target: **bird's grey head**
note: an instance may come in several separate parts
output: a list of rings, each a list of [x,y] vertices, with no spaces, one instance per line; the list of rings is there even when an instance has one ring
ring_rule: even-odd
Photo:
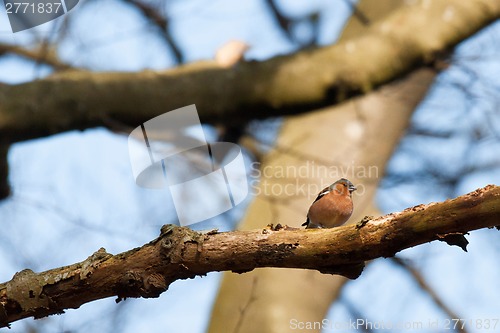
[[[348,189],[349,193],[351,193],[357,189],[348,179],[342,178],[338,180],[330,186],[330,189],[333,190],[335,189],[337,184],[340,184],[344,186]]]

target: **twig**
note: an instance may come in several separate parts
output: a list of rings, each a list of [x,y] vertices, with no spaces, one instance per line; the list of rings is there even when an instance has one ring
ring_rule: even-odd
[[[453,319],[463,318],[458,315],[447,306],[437,293],[425,280],[425,279],[420,272],[406,261],[397,256],[391,258],[393,262],[407,271],[413,278],[417,282],[421,289],[425,291],[431,298],[438,308],[439,307],[446,314],[448,318]],[[456,325],[457,332],[463,333],[467,333],[466,329],[460,325]]]
[[[371,24],[371,20],[366,16],[364,12],[360,10],[356,4],[351,0],[344,0],[346,4],[350,7],[354,16],[358,19],[361,24],[365,26],[369,26]]]
[[[129,3],[134,6],[139,10],[140,10],[145,17],[156,26],[159,28],[164,38],[171,50],[178,65],[184,63],[184,56],[182,52],[173,37],[170,30],[170,24],[169,20],[158,12],[158,9],[150,5],[139,0],[125,0],[123,1]]]
[[[234,333],[238,333],[240,329],[243,322],[243,320],[247,310],[252,303],[257,299],[255,295],[257,283],[257,277],[253,277],[252,284],[249,298],[247,302],[245,304],[240,310],[240,315],[234,330]]]
[[[15,54],[31,60],[51,66],[58,70],[62,70],[72,68],[73,66],[64,62],[59,59],[47,48],[43,47],[39,50],[32,50],[15,45],[8,44],[4,43],[0,43],[0,55],[9,53],[10,54]]]

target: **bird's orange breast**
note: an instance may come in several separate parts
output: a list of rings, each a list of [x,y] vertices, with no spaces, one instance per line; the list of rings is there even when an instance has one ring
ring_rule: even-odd
[[[352,213],[353,209],[353,205],[352,200],[349,194],[339,193],[335,191],[332,191],[316,202],[310,207],[308,214],[311,223],[318,225],[325,228],[330,228],[342,225],[348,220]]]

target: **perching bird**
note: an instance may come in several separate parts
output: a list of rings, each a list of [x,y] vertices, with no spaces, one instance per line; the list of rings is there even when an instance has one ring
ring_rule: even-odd
[[[353,211],[352,192],[356,190],[356,187],[348,180],[343,177],[321,191],[309,209],[306,222],[301,225],[307,228],[331,228],[339,226],[345,223],[351,215]]]

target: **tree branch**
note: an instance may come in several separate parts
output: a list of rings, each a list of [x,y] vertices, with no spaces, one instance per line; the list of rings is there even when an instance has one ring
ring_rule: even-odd
[[[210,123],[239,124],[252,119],[293,114],[341,102],[352,96],[361,94],[404,75],[418,67],[431,63],[443,52],[500,17],[500,2],[488,0],[460,1],[452,0],[421,1],[405,6],[377,24],[373,24],[362,37],[332,46],[274,58],[261,62],[245,62],[231,68],[222,68],[211,62],[200,62],[161,72],[146,71],[138,73],[95,73],[84,71],[65,72],[45,79],[14,86],[0,85],[0,134],[10,142],[21,141],[71,130],[102,126],[119,122],[133,127],[164,112],[195,103],[202,121]]]
[[[174,280],[192,278],[215,271],[247,272],[260,267],[274,267],[314,269],[324,273],[345,275],[350,278],[357,278],[361,273],[364,261],[382,257],[390,257],[403,249],[440,239],[449,234],[463,234],[473,230],[498,225],[500,218],[500,187],[490,185],[484,188],[445,202],[421,205],[374,219],[366,218],[355,225],[350,225],[329,229],[308,230],[292,228],[266,228],[255,230],[218,233],[214,231],[202,234],[185,227],[170,225],[163,226],[159,237],[144,246],[116,255],[109,254],[102,248],[82,262],[36,274],[28,269],[16,273],[11,281],[0,284],[0,326],[5,326],[14,321],[31,316],[38,318],[62,312],[68,308],[77,308],[86,302],[117,295],[117,301],[127,297],[158,297]]]
[[[159,12],[159,8],[155,8],[152,4],[136,0],[124,0],[125,2],[130,4],[137,8],[151,23],[158,27],[165,41],[170,48],[172,52],[174,58],[177,64],[181,64],[184,63],[184,57],[179,46],[177,44],[170,30],[170,23],[168,18]]]
[[[13,54],[41,63],[51,66],[56,70],[66,70],[72,68],[73,66],[64,62],[60,60],[54,52],[50,50],[48,51],[41,48],[32,50],[32,49],[25,48],[17,45],[13,45],[5,43],[0,43],[0,56],[7,54]]]
[[[414,267],[410,264],[408,264],[405,260],[396,256],[392,258],[393,262],[408,272],[418,284],[422,290],[428,294],[436,306],[443,311],[448,318],[463,318],[462,316],[458,315],[453,311],[450,308],[441,298],[438,294],[426,281],[422,274]],[[463,326],[457,325],[456,331],[460,333],[467,333],[467,329]]]
[[[371,24],[371,21],[365,13],[361,10],[360,10],[355,2],[351,0],[344,0],[345,3],[350,7],[352,11],[352,15],[364,26],[367,26]]]
[[[273,16],[277,23],[279,27],[286,37],[290,42],[294,43],[296,42],[294,37],[291,31],[291,27],[293,20],[290,19],[283,15],[276,4],[275,0],[265,0],[264,2],[268,7],[271,15]]]

